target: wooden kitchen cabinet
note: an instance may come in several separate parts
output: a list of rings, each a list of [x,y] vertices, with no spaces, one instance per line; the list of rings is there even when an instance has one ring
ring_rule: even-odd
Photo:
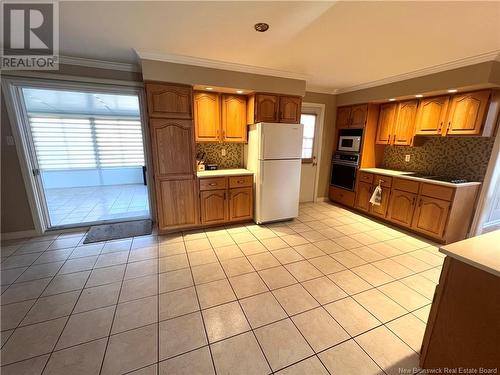
[[[220,114],[219,110],[220,106],[219,98],[219,94],[215,93],[201,92],[194,92],[194,108],[195,138],[197,142],[216,142],[220,141]]]
[[[398,106],[397,114],[393,129],[393,138],[392,145],[411,145],[412,143],[414,133],[415,119],[417,111],[418,103],[417,99],[408,101],[400,102]]]
[[[388,212],[387,216],[388,220],[392,221],[398,224],[405,226],[411,226],[417,195],[415,194],[398,190],[392,190]]]
[[[422,99],[418,108],[417,117],[415,128],[415,135],[442,135],[442,130],[446,128],[447,111],[449,106],[449,96],[440,96],[437,97]]]
[[[489,98],[491,93],[491,90],[485,90],[461,94],[457,94],[452,97],[448,119],[447,127],[445,133],[447,135],[480,135],[488,107]]]
[[[229,190],[229,221],[235,221],[250,220],[253,216],[253,191],[252,187],[246,187],[244,188],[235,188]]]
[[[292,96],[273,94],[257,93],[250,96],[247,105],[247,123],[252,124],[260,122],[272,122],[295,123],[300,123],[302,98],[297,96]]]
[[[178,180],[157,180],[155,183],[156,190],[158,229],[162,232],[179,229],[186,227],[190,227],[198,224],[198,197],[195,177]]]
[[[440,199],[425,196],[421,196],[418,201],[418,204],[415,210],[412,226],[415,230],[436,237],[442,237],[446,226],[450,206],[450,202]]]
[[[358,183],[355,202],[355,207],[360,210],[368,212],[370,208],[371,203],[370,205],[369,201],[371,197],[373,188],[371,183],[361,182],[362,181],[358,182]]]
[[[156,179],[169,178],[183,178],[192,177],[195,171],[194,148],[192,128],[192,120],[168,119],[158,119],[154,118],[150,120],[150,126],[154,172]]]
[[[376,136],[376,144],[381,144],[385,145],[390,144],[393,133],[394,125],[396,117],[397,109],[397,103],[387,103],[381,105],[380,108],[379,117]]]
[[[301,97],[283,96],[279,96],[279,122],[286,123],[300,123],[302,99]]]
[[[222,134],[221,134],[223,143],[224,142],[245,143],[247,140],[246,105],[247,107],[246,97],[237,95],[231,95],[223,94],[221,98],[221,111],[222,115],[221,120]]]
[[[210,190],[206,191],[200,191],[200,202],[201,224],[214,224],[226,222],[228,219],[228,209],[227,190]]]
[[[371,205],[370,203],[370,212],[374,215],[384,218],[386,217],[390,200],[391,190],[382,188],[382,192],[380,205]]]
[[[190,86],[167,84],[169,83],[147,82],[145,86],[148,106],[148,113],[150,117],[159,118],[167,118],[188,119],[192,119],[192,90]]]
[[[343,128],[363,128],[366,124],[368,113],[368,103],[359,105],[340,107],[337,108],[336,126],[338,129]]]

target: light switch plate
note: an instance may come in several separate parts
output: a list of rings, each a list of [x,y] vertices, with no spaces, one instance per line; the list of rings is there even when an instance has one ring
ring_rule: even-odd
[[[6,136],[6,142],[8,146],[14,146],[15,144],[15,142],[14,137],[10,135],[11,136]]]
[[[408,154],[406,155],[405,156],[405,162],[409,162],[410,160],[410,155]]]

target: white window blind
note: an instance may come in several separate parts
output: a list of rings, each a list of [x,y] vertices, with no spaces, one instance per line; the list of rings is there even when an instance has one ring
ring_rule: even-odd
[[[316,114],[301,114],[301,122],[304,126],[303,133],[302,156],[303,159],[311,159],[313,155],[313,149],[315,129],[316,119]]]
[[[144,158],[141,127],[140,121],[135,119],[129,120],[106,118],[107,119],[59,117],[40,117],[30,116],[30,125],[40,170],[47,170],[85,168],[96,168],[138,166],[144,165]]]

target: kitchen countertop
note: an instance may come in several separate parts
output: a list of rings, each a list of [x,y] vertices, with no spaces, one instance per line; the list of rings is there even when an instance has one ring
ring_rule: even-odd
[[[439,251],[451,257],[499,277],[500,277],[500,249],[499,245],[500,241],[500,229],[492,232],[481,235],[447,245],[441,247]]]
[[[230,176],[251,175],[255,174],[251,171],[246,169],[240,168],[236,169],[224,169],[200,171],[197,172],[197,177],[200,178],[221,177],[228,176]]]
[[[415,172],[408,172],[393,170],[378,168],[360,168],[359,170],[363,172],[375,173],[377,174],[395,177],[412,180],[434,184],[452,187],[468,186],[479,185],[482,183],[478,182],[468,182],[455,184],[455,183],[448,182],[435,180],[427,179],[419,177],[415,177],[410,174]]]

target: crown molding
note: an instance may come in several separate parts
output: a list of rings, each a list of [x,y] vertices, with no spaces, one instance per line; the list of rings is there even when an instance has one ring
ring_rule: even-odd
[[[172,63],[183,64],[211,68],[248,73],[263,75],[300,80],[307,80],[308,76],[304,74],[274,69],[242,64],[209,59],[166,53],[154,53],[136,50],[135,51],[140,59],[162,61]]]
[[[336,94],[338,94],[360,90],[374,87],[423,76],[472,65],[490,61],[500,61],[500,50],[495,50],[490,52],[453,61],[425,68],[410,72],[388,77],[383,79],[373,81],[353,86],[336,90]]]
[[[95,68],[113,70],[132,72],[140,72],[141,70],[139,65],[135,64],[124,63],[99,60],[67,56],[59,56],[59,64],[72,65]]]
[[[337,90],[330,87],[317,85],[313,85],[308,83],[306,83],[306,92],[311,92],[324,94],[328,94],[332,95],[336,94]]]

